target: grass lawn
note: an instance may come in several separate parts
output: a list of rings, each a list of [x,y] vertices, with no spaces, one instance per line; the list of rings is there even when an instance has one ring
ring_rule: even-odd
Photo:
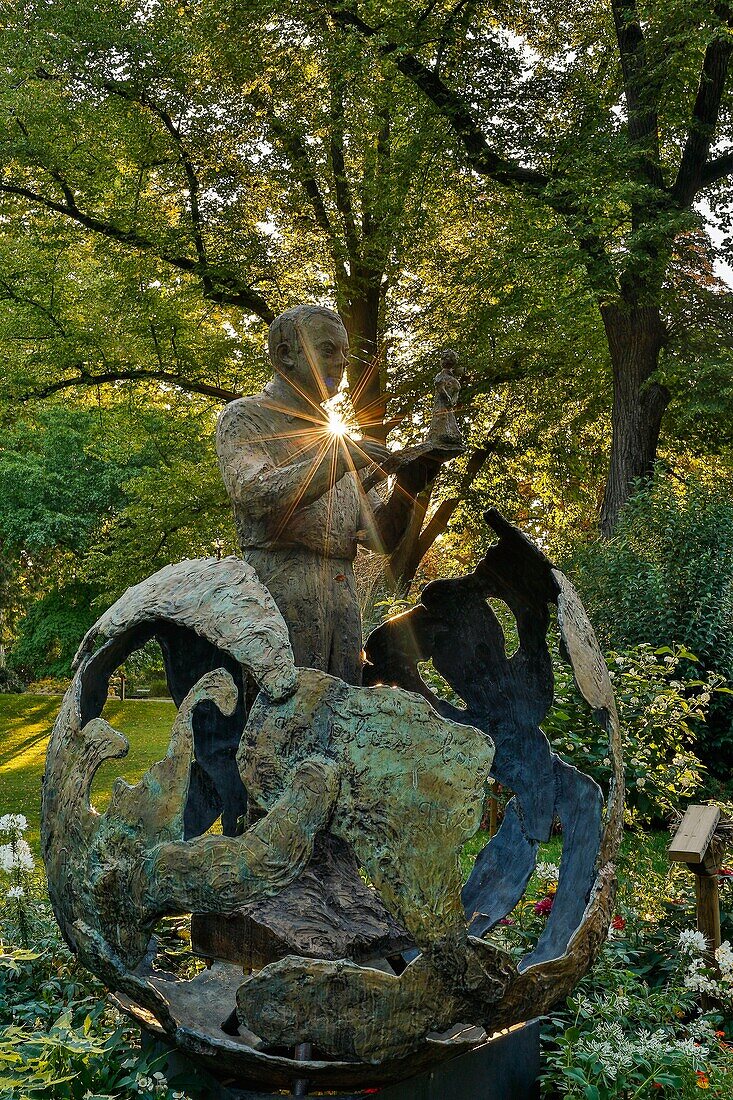
[[[61,703],[61,696],[1,694],[0,699],[0,813],[24,813],[28,820],[28,841],[37,854],[39,848],[40,798],[47,742]],[[129,782],[137,781],[152,763],[162,758],[167,749],[170,730],[177,710],[171,700],[128,700],[123,703],[110,699],[104,709],[103,716],[116,728],[124,732],[130,743],[130,752],[124,760],[113,760],[103,765],[97,774],[93,789],[95,803],[101,810],[106,806],[113,781],[119,774]]]

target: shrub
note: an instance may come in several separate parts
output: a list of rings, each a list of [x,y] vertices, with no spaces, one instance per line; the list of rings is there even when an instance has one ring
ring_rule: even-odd
[[[192,1070],[167,1068],[159,1055],[142,1051],[139,1030],[109,1004],[105,987],[78,963],[64,944],[50,908],[43,878],[24,876],[23,909],[15,895],[0,903],[0,1095],[6,1100],[22,1100],[34,1096],[55,1100],[127,1100],[187,1100],[196,1077]],[[22,832],[20,815],[5,815],[0,822]],[[30,947],[15,946],[30,935]],[[164,963],[176,962],[167,951]]]
[[[156,678],[148,681],[147,685],[151,696],[159,698],[169,697],[170,693],[167,682],[164,678]]]
[[[634,496],[623,511],[613,538],[576,546],[565,566],[577,585],[603,646],[620,650],[645,642],[656,648],[682,643],[698,656],[702,668],[733,679],[733,481],[711,485],[692,479],[683,490],[660,476],[650,488]],[[733,761],[733,699],[719,695],[714,701],[707,725],[700,732],[699,753],[706,765],[723,775]]]
[[[733,1050],[729,1044],[733,1021],[733,953],[726,943],[717,953],[720,975],[712,973],[699,933],[690,928],[694,921],[693,875],[666,860],[666,835],[627,834],[619,861],[620,879],[616,912],[597,964],[582,980],[567,1002],[556,1006],[542,1024],[543,1053],[542,1096],[550,1100],[651,1100],[658,1097],[693,1098],[704,1088],[711,1097],[727,1100],[733,1093]],[[510,916],[489,934],[491,939],[521,958],[536,941],[552,909],[558,876],[557,864],[539,862],[526,895]],[[719,1002],[714,1010],[703,1012],[699,1000],[712,981]],[[560,845],[542,850],[557,859]],[[733,881],[731,876],[721,879],[721,884]]]
[[[162,651],[156,639],[150,639],[139,649],[130,654],[125,661],[123,668],[128,677],[138,684],[144,684],[150,686],[152,691],[151,681],[165,680],[165,671]]]
[[[70,683],[70,679],[60,677],[56,678],[50,677],[46,677],[39,680],[35,680],[28,684],[26,689],[29,694],[52,695],[64,694],[68,688]]]
[[[19,675],[13,670],[5,666],[0,667],[0,694],[22,693],[25,689],[25,685]]]
[[[622,653],[611,652],[608,657],[618,707],[626,771],[628,821],[641,824],[661,820],[676,807],[679,800],[692,797],[701,784],[703,767],[695,752],[698,728],[704,721],[715,692],[720,690],[720,679],[709,672],[702,677],[681,679],[681,667],[694,667],[696,658],[682,647],[663,647],[655,652],[650,645],[641,645]],[[563,664],[556,668],[555,702],[543,728],[556,751],[607,789],[611,771],[606,734],[597,725],[579,696],[568,667]]]
[[[70,675],[72,661],[83,636],[97,617],[91,606],[97,591],[90,586],[75,582],[63,588],[54,589],[32,604],[20,625],[18,636],[11,654],[11,662],[14,668],[22,672],[30,679],[42,677],[66,677]]]

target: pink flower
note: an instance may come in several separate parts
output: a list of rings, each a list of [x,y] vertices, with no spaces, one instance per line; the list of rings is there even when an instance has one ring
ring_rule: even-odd
[[[553,897],[547,896],[534,904],[534,910],[538,915],[547,916],[551,912],[553,905]]]
[[[611,923],[612,928],[617,931],[623,931],[626,926],[626,922],[624,918],[619,915],[615,915]]]
[[[719,877],[733,877],[733,868],[720,868],[718,872],[717,872]]]
[[[509,926],[514,924],[516,922],[512,918],[508,917],[503,917],[505,918],[500,919],[499,923],[500,925]]]

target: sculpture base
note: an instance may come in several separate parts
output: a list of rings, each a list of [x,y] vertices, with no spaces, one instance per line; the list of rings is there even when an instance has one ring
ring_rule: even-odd
[[[540,1052],[539,1021],[535,1020],[502,1033],[467,1052],[443,1062],[408,1079],[371,1090],[382,1100],[472,1100],[537,1100],[539,1094]],[[142,1029],[143,1051],[161,1061],[155,1063],[170,1079],[172,1088],[181,1087],[194,1100],[283,1100],[283,1092],[266,1092],[247,1086],[247,1082],[219,1081],[176,1049]],[[293,1082],[291,1095],[316,1098],[326,1096],[341,1100],[363,1100],[364,1091],[323,1091],[320,1085],[308,1090],[307,1082]]]

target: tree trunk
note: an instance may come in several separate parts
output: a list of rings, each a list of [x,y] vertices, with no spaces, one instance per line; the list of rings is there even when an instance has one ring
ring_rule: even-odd
[[[424,520],[428,510],[434,485],[434,480],[417,496],[409,525],[397,546],[385,561],[384,578],[388,590],[396,595],[407,594],[426,550],[422,548],[421,534]]]
[[[353,271],[349,286],[345,289],[342,315],[349,337],[351,351],[348,372],[349,391],[356,416],[365,437],[381,442],[385,442],[389,427],[385,424],[386,404],[381,367],[382,353],[379,341],[379,318],[382,272],[368,272],[358,269]]]
[[[423,528],[423,523],[428,510],[435,481],[429,483],[417,499],[411,523],[400,542],[390,556],[385,569],[385,579],[390,590],[396,593],[407,593],[423,558],[439,536],[447,530],[450,520],[461,501],[474,482],[490,455],[497,451],[499,439],[487,441],[469,453],[465,471],[460,482],[457,495],[443,499]],[[493,427],[496,431],[505,420],[502,415]]]
[[[658,306],[632,306],[612,304],[600,308],[607,336],[613,373],[612,437],[609,473],[601,512],[601,534],[606,538],[612,536],[621,510],[633,492],[635,484],[649,480],[653,474],[662,419],[670,398],[668,389],[652,379],[658,365],[660,351],[665,341],[665,331]]]

